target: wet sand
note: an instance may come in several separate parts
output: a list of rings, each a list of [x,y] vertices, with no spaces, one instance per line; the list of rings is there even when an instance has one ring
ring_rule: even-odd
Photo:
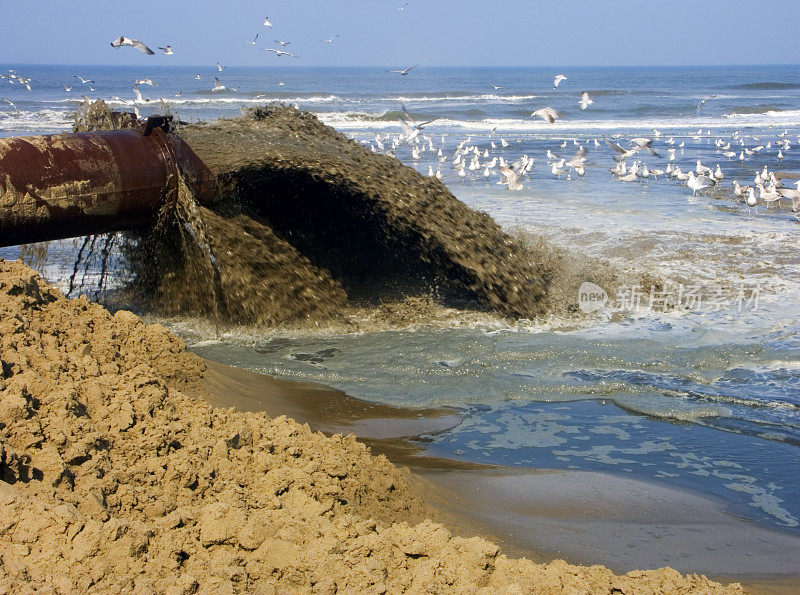
[[[480,534],[499,544],[511,555],[546,563],[558,558],[580,565],[602,564],[621,574],[640,568],[672,567],[683,573],[701,573],[723,582],[740,581],[755,591],[767,593],[800,592],[800,538],[750,524],[726,512],[719,503],[690,492],[603,473],[524,470],[466,463],[429,457],[407,438],[452,427],[460,418],[450,410],[414,410],[363,402],[342,392],[319,385],[276,379],[205,360],[209,370],[200,387],[211,404],[277,415],[284,414],[327,433],[353,432],[376,453],[385,454],[392,462],[410,467],[414,490],[438,511],[440,520],[460,535]]]

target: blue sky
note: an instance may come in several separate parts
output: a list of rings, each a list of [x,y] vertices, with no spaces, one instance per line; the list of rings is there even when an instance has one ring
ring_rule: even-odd
[[[564,0],[557,2],[530,0],[491,1],[481,0],[410,0],[404,12],[397,10],[405,1],[377,0],[180,1],[158,0],[120,1],[78,0],[71,2],[43,0],[0,0],[0,63],[213,65],[218,61],[228,65],[403,66],[419,63],[429,66],[556,66],[755,64],[800,64],[800,45],[793,40],[791,30],[800,20],[800,0],[674,0],[666,2],[647,0]],[[171,43],[175,56],[146,56],[130,48],[115,50],[108,43],[121,34],[140,39],[153,48]],[[258,48],[275,47],[274,39],[293,41],[289,48],[302,59],[279,58]],[[272,30],[262,26],[266,15],[273,24]],[[320,41],[341,34],[333,45]],[[256,47],[247,44],[258,32],[259,37]]]

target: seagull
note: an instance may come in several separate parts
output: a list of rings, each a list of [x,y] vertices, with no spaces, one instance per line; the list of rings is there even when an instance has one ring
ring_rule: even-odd
[[[404,76],[405,76],[412,70],[418,66],[419,66],[419,64],[415,64],[415,65],[402,70],[393,70],[389,72],[401,74],[399,75]]]
[[[404,12],[406,7],[408,6],[408,2],[407,2],[402,6],[397,9],[401,12]]]
[[[153,86],[159,86],[155,82],[150,79],[138,79],[140,80],[136,80],[134,84],[137,85],[141,85],[143,84]]]
[[[150,100],[145,100],[142,96],[139,90],[136,86],[132,86],[133,92],[134,90],[135,98],[134,103],[143,103],[148,101]]]
[[[553,83],[554,89],[558,88],[558,87],[563,80],[567,80],[567,76],[559,74],[554,77],[554,81]]]
[[[283,47],[286,47],[290,45],[291,43],[291,41],[287,41],[275,40],[274,41]]]
[[[504,88],[505,87],[495,85],[491,83],[490,84],[494,90],[499,90]]]
[[[271,28],[272,28],[272,25],[268,17],[265,17],[264,26]]]
[[[697,113],[704,106],[707,101],[717,98],[717,94],[715,94],[702,99],[696,109]]]
[[[419,123],[416,122],[404,106],[401,106],[403,116],[401,118],[401,124],[405,131],[405,140],[410,141],[417,137],[423,127],[439,119],[438,117],[431,120]]]
[[[215,84],[211,91],[214,92],[225,90],[227,90],[227,87],[221,83],[217,77],[214,77]]]
[[[218,71],[221,72],[226,68],[228,67],[226,66],[222,66],[218,61],[217,65]]]
[[[172,46],[170,45],[165,46],[167,47],[157,47],[162,51],[162,55],[174,55],[174,53],[172,50]]]
[[[746,203],[749,208],[748,210],[752,209],[752,208],[757,206],[757,199],[755,195],[755,192],[753,188],[748,188],[747,193],[746,200],[745,198]]]
[[[96,83],[94,80],[89,79],[85,79],[82,77],[78,75],[74,75],[74,78],[76,78],[80,80],[82,84],[91,83],[97,84]]]
[[[619,154],[614,156],[614,160],[619,163],[633,156],[636,152],[636,150],[625,149],[620,145],[618,143],[614,143],[606,139],[604,140],[608,145],[611,148]]]
[[[255,45],[257,40],[259,36],[259,34],[257,33],[254,39],[250,42],[247,42],[251,45]]]
[[[152,55],[155,53],[142,42],[138,40],[131,39],[123,36],[118,37],[118,38],[111,42],[111,46],[118,49],[121,47],[126,46],[132,47],[137,49],[148,55]]]
[[[690,171],[688,175],[687,185],[693,192],[693,196],[696,196],[697,191],[712,186],[716,183],[713,179],[703,175],[695,176],[695,172]]]
[[[199,73],[195,75],[195,79],[200,80],[202,78],[200,74]]]
[[[321,40],[323,42],[331,44],[339,37],[341,36],[339,35],[338,34],[333,37],[329,39]]]
[[[631,144],[635,144],[638,150],[647,150],[651,155],[656,156],[660,155],[651,147],[652,140],[645,138],[635,138],[630,141]]]
[[[264,51],[267,51],[275,53],[275,55],[279,57],[286,56],[298,58],[299,57],[289,52],[272,48],[264,48]]]
[[[540,109],[533,112],[530,117],[538,117],[545,121],[549,122],[550,124],[554,123],[556,119],[560,119],[562,115],[551,107],[546,107]]]
[[[2,101],[9,104],[10,105],[19,113],[19,109],[17,107],[13,102],[9,100],[4,98],[0,98],[0,101]]]
[[[589,96],[588,92],[584,91],[581,95],[581,98],[578,103],[583,111],[588,107],[594,103],[594,102]]]
[[[64,85],[64,88],[66,92],[70,92],[72,88],[73,87],[69,86]]]

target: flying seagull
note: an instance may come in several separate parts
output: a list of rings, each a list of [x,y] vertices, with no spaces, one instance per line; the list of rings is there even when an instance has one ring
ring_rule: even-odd
[[[619,154],[614,156],[614,160],[618,162],[624,161],[624,160],[633,156],[638,150],[632,149],[626,149],[617,143],[612,142],[606,139],[604,140],[608,145],[611,148]]]
[[[257,40],[259,36],[258,32],[251,42],[247,42],[251,45],[255,45]]]
[[[401,74],[399,75],[404,76],[405,76],[413,69],[420,65],[416,64],[412,66],[402,70],[393,70],[389,72]]]
[[[339,35],[338,34],[333,37],[329,39],[322,40],[320,41],[325,42],[331,44],[339,37],[341,36]]]
[[[274,41],[283,47],[286,47],[290,45],[291,43],[291,41],[274,40]]]
[[[404,12],[406,7],[408,6],[408,2],[405,3],[405,4],[398,8],[398,9],[400,12]]]
[[[18,113],[19,111],[17,107],[13,102],[9,100],[4,98],[0,98],[0,101],[2,101],[11,105]]]
[[[222,66],[218,61],[217,65],[218,71],[221,72],[226,68],[228,67],[226,66]]]
[[[581,98],[578,103],[583,111],[595,102],[589,97],[588,92],[584,91],[581,95]]]
[[[140,79],[135,81],[134,85],[139,85],[143,84],[153,86],[159,86],[153,80],[149,79]]]
[[[227,87],[221,83],[217,77],[214,77],[215,84],[211,91],[215,92],[225,90],[227,90]]]
[[[172,46],[170,45],[165,46],[167,47],[161,47],[157,48],[162,51],[162,55],[173,55],[174,53],[172,50]]]
[[[555,120],[561,118],[561,114],[549,106],[535,111],[531,115],[531,117],[538,117],[551,124],[555,123]]]
[[[137,49],[148,55],[152,55],[155,53],[142,42],[138,40],[131,39],[123,36],[118,37],[118,38],[111,42],[111,46],[118,49],[121,47],[126,46],[132,47]]]
[[[554,81],[553,83],[554,89],[558,87],[563,80],[567,80],[567,76],[559,74],[554,77]]]
[[[697,113],[704,106],[706,102],[712,99],[714,99],[718,96],[715,94],[710,96],[709,96],[702,99],[696,109]]]
[[[80,80],[83,84],[89,83],[93,83],[95,84],[97,83],[93,80],[89,79],[85,79],[82,77],[78,75],[74,75],[74,78],[76,78]]]
[[[272,25],[268,17],[265,17],[264,26],[271,28],[272,28]]]
[[[495,85],[491,83],[490,84],[494,90],[499,90],[504,88],[505,87]]]
[[[401,108],[403,116],[401,119],[401,124],[406,124],[409,128],[414,129],[419,131],[425,126],[439,119],[438,117],[424,122],[418,123],[416,122],[407,110],[405,106],[401,104]]]
[[[653,149],[651,144],[653,140],[645,138],[633,138],[629,143],[636,145],[638,150],[647,150],[651,155],[656,156],[660,155]]]
[[[140,92],[136,86],[132,86],[133,92],[134,90],[135,98],[134,103],[139,103],[148,102],[149,100],[143,98]]]
[[[279,57],[286,56],[298,58],[299,57],[289,52],[272,48],[264,48],[264,51],[267,51],[275,53],[275,55]]]

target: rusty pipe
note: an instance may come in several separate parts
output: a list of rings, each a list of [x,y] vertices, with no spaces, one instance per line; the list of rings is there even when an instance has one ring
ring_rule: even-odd
[[[145,131],[134,129],[9,138],[0,139],[0,246],[5,246],[125,230],[152,224],[161,206],[177,199],[179,175],[183,177],[199,203],[208,204],[214,201],[216,194],[216,179],[203,162],[182,139],[159,128]]]

